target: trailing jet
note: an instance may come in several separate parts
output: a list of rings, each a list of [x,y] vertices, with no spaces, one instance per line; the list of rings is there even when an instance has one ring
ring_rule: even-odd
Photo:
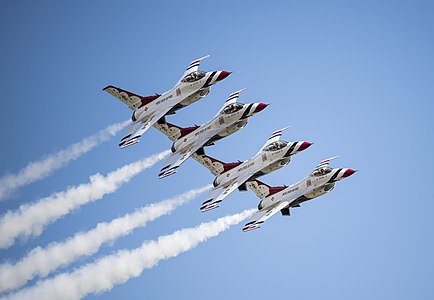
[[[331,191],[334,187],[336,182],[342,179],[350,176],[357,171],[347,168],[329,168],[329,162],[338,157],[333,157],[322,161],[308,177],[301,181],[290,186],[282,186],[272,187],[264,183],[257,180],[246,183],[248,188],[254,191],[261,200],[258,206],[258,210],[244,226],[243,231],[249,231],[260,227],[261,224],[273,215],[280,211],[283,216],[290,216],[290,208],[299,207],[301,203],[315,198]]]
[[[200,209],[206,211],[219,207],[221,201],[236,189],[242,190],[246,190],[246,182],[251,181],[263,175],[276,170],[288,164],[292,155],[304,150],[312,144],[304,141],[294,142],[287,142],[279,139],[282,133],[288,127],[274,132],[261,149],[256,155],[244,162],[224,163],[205,154],[203,148],[199,149],[193,156],[197,161],[209,169],[216,177],[213,183],[214,188],[203,203]]]
[[[181,78],[172,89],[162,94],[144,97],[111,85],[107,86],[103,90],[109,93],[123,102],[134,111],[132,117],[132,124],[127,128],[126,132],[119,145],[122,149],[138,142],[142,134],[146,131],[161,118],[168,114],[173,114],[178,110],[193,103],[206,96],[209,92],[212,85],[222,80],[228,76],[231,72],[223,71],[206,72],[198,70],[201,61],[210,56],[208,55],[191,62]]]
[[[243,89],[231,94],[214,118],[200,126],[195,126],[186,128],[182,128],[167,122],[162,118],[153,126],[166,135],[174,142],[171,149],[173,153],[169,158],[161,171],[158,177],[162,178],[176,173],[178,167],[200,148],[211,145],[216,141],[232,134],[244,127],[247,123],[249,117],[264,109],[269,104],[259,103],[254,103],[244,104],[237,102],[240,93],[246,89]]]

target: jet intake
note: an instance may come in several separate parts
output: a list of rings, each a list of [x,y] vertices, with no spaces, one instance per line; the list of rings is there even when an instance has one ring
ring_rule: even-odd
[[[332,190],[333,190],[335,183],[330,183],[317,188],[308,193],[304,195],[306,198],[311,199],[318,197],[331,191]]]
[[[179,105],[186,106],[187,106],[203,98],[209,94],[210,89],[209,87],[200,90],[187,97],[179,103],[181,104]]]
[[[218,176],[214,179],[213,184],[213,186],[216,187],[218,187],[219,183],[219,179],[218,181],[219,176]]]
[[[135,121],[136,123],[137,119],[136,115],[135,115],[137,111],[134,111],[131,118],[134,123]]]

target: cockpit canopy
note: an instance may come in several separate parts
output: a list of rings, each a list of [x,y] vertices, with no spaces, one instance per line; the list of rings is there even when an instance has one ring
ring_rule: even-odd
[[[182,82],[187,82],[189,83],[194,82],[201,79],[202,78],[206,75],[206,72],[200,71],[195,71],[191,73],[190,73],[184,77],[181,81]]]
[[[243,108],[243,104],[239,103],[231,103],[233,104],[228,104],[223,110],[222,112],[225,114],[230,114],[238,111]]]
[[[284,148],[288,143],[284,141],[277,141],[267,145],[264,149],[264,151],[275,151]]]
[[[332,168],[328,167],[322,167],[324,168],[315,169],[310,175],[310,176],[317,177],[325,175],[331,172],[332,170]]]

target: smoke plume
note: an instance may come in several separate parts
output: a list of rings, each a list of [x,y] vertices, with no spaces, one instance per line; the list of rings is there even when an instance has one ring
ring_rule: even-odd
[[[9,174],[0,178],[0,201],[4,200],[12,194],[17,189],[43,179],[51,175],[55,171],[68,164],[70,161],[75,160],[95,147],[115,135],[121,130],[126,127],[130,120],[114,124],[113,124],[97,133],[82,140],[58,152],[50,154],[44,159],[28,163],[26,166],[15,174]]]
[[[162,216],[170,213],[179,206],[188,202],[204,192],[210,189],[213,185],[208,185],[203,187],[191,190],[169,199],[142,207],[134,212],[112,220],[113,221],[99,223],[96,227],[86,232],[80,232],[63,242],[56,242],[52,243],[45,248],[38,247],[29,252],[26,256],[15,264],[6,263],[0,266],[0,292],[16,288],[21,286],[36,276],[44,277],[58,268],[66,266],[81,256],[88,256],[97,252],[102,244],[113,241],[122,236],[128,235],[136,228],[146,226],[146,223],[154,220]]]
[[[38,282],[35,286],[23,289],[14,294],[9,295],[4,299],[79,299],[91,293],[98,293],[109,290],[117,284],[123,283],[127,281],[131,278],[138,277],[146,269],[150,269],[157,265],[160,261],[174,257],[195,247],[200,243],[218,235],[232,226],[240,222],[251,215],[256,210],[252,209],[241,213],[220,218],[214,221],[208,222],[195,227],[178,230],[171,234],[159,237],[157,240],[145,242],[138,248],[131,250],[122,250],[112,255],[106,256],[96,262],[88,264],[70,273],[65,273],[58,275],[53,278]]]
[[[115,192],[117,189],[144,170],[152,166],[170,153],[170,149],[121,167],[109,173],[105,176],[98,173],[90,176],[90,182],[68,188],[66,191],[58,192],[50,196],[29,204],[22,205],[15,211],[9,211],[0,218],[0,248],[7,248],[13,245],[18,236],[28,237],[41,235],[44,227],[69,213],[80,206],[100,199],[106,194]]]

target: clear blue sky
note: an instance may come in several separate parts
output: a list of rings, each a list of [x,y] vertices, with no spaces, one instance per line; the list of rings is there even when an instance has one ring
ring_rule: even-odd
[[[245,160],[255,154],[272,132],[291,123],[292,127],[282,137],[288,141],[303,140],[314,142],[313,146],[294,157],[288,166],[261,179],[272,185],[290,184],[305,177],[320,160],[335,155],[342,155],[332,166],[359,169],[357,174],[337,184],[334,191],[293,211],[291,218],[273,217],[259,230],[243,233],[241,224],[188,252],[166,261],[104,294],[92,295],[88,299],[274,299],[279,297],[297,299],[434,299],[434,249],[433,159],[434,65],[434,3],[430,1],[242,1],[153,1],[114,2],[110,1],[7,1],[0,2],[1,65],[0,86],[3,94],[0,109],[1,140],[0,175],[16,172],[31,161],[40,159],[112,124],[130,118],[131,110],[101,89],[110,83],[144,95],[165,91],[175,84],[190,61],[207,54],[212,55],[200,65],[203,70],[230,70],[232,75],[214,87],[208,97],[170,117],[171,122],[185,126],[204,123],[216,113],[229,93],[244,87],[249,89],[239,97],[241,102],[262,101],[272,105],[252,118],[246,128],[209,149],[207,153],[225,161]],[[34,247],[63,239],[142,206],[212,182],[213,176],[193,161],[187,161],[176,175],[160,180],[157,175],[162,162],[140,174],[117,192],[85,206],[48,227],[40,237],[20,242],[8,250],[0,250],[1,262],[17,260]],[[89,175],[99,172],[104,174],[121,166],[171,147],[171,142],[152,128],[137,145],[120,151],[117,146],[120,134],[46,179],[19,190],[11,200],[0,203],[0,213],[89,180]],[[228,197],[219,209],[204,214],[199,211],[201,197],[102,249],[97,255],[82,259],[65,270],[70,270],[120,249],[137,247],[145,240],[256,206],[259,201],[252,192],[235,192]]]

